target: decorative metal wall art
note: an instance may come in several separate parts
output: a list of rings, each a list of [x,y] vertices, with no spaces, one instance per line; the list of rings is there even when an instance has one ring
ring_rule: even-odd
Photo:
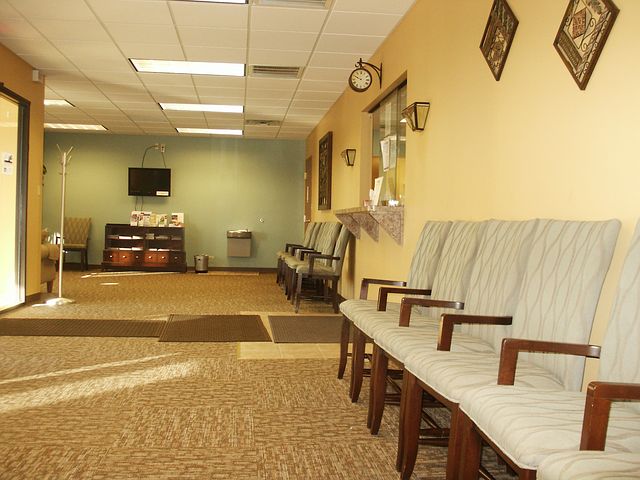
[[[618,14],[619,10],[611,0],[570,0],[554,43],[555,48],[581,90],[585,89]]]
[[[319,140],[319,163],[318,186],[318,210],[327,210],[331,209],[332,157],[332,132],[330,131]]]
[[[518,24],[518,20],[509,6],[506,0],[494,0],[489,17],[480,46],[481,51],[496,81],[500,80],[501,74],[505,64]]]

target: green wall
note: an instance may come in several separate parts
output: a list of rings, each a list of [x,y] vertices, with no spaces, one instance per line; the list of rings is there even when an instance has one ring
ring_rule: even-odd
[[[275,251],[288,242],[302,239],[304,150],[304,141],[221,138],[138,136],[94,134],[46,133],[44,159],[48,172],[44,177],[43,196],[43,225],[51,232],[59,230],[61,180],[58,145],[64,150],[74,147],[68,168],[66,196],[66,216],[92,217],[89,251],[89,263],[96,266],[101,263],[104,244],[104,224],[109,223],[128,223],[131,210],[135,209],[136,198],[127,195],[128,167],[140,167],[145,148],[156,143],[164,143],[166,163],[172,170],[172,196],[168,198],[144,197],[144,209],[160,213],[185,212],[187,261],[192,267],[194,254],[207,254],[215,257],[209,267],[275,267]],[[253,232],[252,256],[248,258],[227,257],[226,230],[248,228]],[[157,150],[149,150],[145,160],[145,167],[163,167],[162,156]],[[142,209],[139,201],[136,209]]]

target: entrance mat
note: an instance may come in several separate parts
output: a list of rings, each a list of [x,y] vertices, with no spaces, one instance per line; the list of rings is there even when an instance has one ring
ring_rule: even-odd
[[[340,341],[343,317],[340,315],[316,316],[306,316],[302,315],[290,316],[270,315],[269,320],[274,341],[274,343],[339,343]]]
[[[166,321],[91,319],[67,319],[35,318],[2,318],[0,322],[0,336],[60,336],[83,337],[159,337]]]
[[[171,314],[159,339],[160,342],[270,342],[271,339],[259,315],[179,315]]]

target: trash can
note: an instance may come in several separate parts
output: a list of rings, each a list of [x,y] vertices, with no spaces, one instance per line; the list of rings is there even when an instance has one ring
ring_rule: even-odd
[[[208,273],[208,268],[209,256],[204,254],[194,255],[194,267],[195,273]]]
[[[227,256],[232,257],[250,257],[251,255],[252,232],[248,230],[229,230],[227,233]]]

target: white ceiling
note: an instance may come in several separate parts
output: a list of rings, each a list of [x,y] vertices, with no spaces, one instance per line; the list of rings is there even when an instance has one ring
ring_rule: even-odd
[[[113,134],[177,135],[176,127],[207,128],[243,128],[246,138],[305,138],[345,89],[348,75],[360,57],[367,61],[415,0],[328,0],[323,9],[304,6],[309,0],[251,0],[249,5],[207,3],[181,0],[0,0],[0,42],[45,75],[46,99],[65,99],[76,107],[45,107],[45,122],[102,124]],[[137,73],[127,58],[245,63],[249,65],[289,66],[304,68],[300,78],[234,77]],[[157,102],[188,103],[240,104],[245,105],[245,114],[230,114],[162,111]],[[279,122],[278,126],[246,125],[246,120],[266,120]]]

